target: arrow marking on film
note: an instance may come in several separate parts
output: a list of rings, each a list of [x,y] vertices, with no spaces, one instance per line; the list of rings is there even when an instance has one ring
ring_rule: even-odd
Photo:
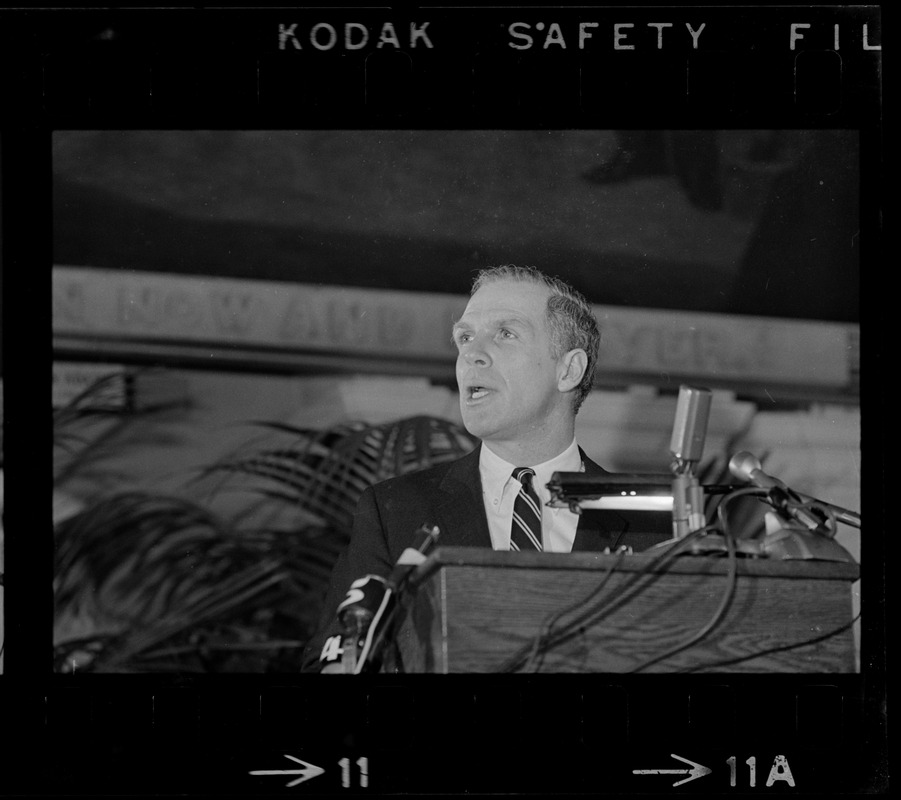
[[[690,776],[674,783],[673,786],[675,787],[711,773],[712,769],[682,757],[675,754],[671,754],[672,757],[692,766],[692,769],[659,769],[633,770],[633,774],[685,774]]]
[[[290,787],[298,785],[305,781],[318,776],[326,772],[323,768],[313,765],[298,758],[285,754],[285,757],[302,765],[304,769],[280,770],[256,770],[250,771],[250,775],[299,775],[302,776],[290,782],[285,786]]]

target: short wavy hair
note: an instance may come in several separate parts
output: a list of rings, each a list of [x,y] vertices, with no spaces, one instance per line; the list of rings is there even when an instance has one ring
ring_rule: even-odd
[[[552,354],[556,359],[572,349],[583,349],[587,356],[587,364],[585,373],[574,395],[573,406],[576,413],[591,390],[597,363],[601,334],[597,320],[587,299],[569,284],[557,277],[552,277],[533,267],[508,264],[481,269],[475,277],[469,296],[474,295],[483,285],[502,280],[512,280],[546,286],[551,292],[546,309],[546,319],[552,347]]]

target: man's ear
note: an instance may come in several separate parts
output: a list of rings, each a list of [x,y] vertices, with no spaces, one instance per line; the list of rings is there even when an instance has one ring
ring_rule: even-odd
[[[587,368],[587,355],[583,349],[579,348],[567,352],[562,359],[558,371],[558,389],[562,392],[566,392],[576,388],[581,382]]]

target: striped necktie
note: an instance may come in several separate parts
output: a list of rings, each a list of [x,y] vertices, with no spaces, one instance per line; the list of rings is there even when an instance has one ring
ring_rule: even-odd
[[[541,523],[541,509],[539,500],[532,481],[535,471],[529,468],[516,468],[513,473],[513,477],[521,483],[521,488],[515,500],[511,530],[510,549],[518,551],[542,550]]]

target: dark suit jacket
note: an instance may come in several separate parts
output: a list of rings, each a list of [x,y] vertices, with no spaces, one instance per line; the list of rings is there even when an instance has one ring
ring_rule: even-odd
[[[352,581],[369,574],[388,575],[404,549],[412,544],[415,532],[424,524],[437,525],[441,531],[436,546],[492,547],[484,506],[479,469],[479,446],[472,452],[455,461],[387,480],[365,490],[357,506],[350,543],[335,565],[317,631],[304,650],[302,665],[303,670],[319,670],[318,659],[326,639],[341,632],[336,616],[336,608],[344,598]],[[573,551],[600,551],[628,545],[638,552],[671,536],[670,526],[648,530],[647,519],[614,511],[591,511],[580,515]],[[591,460],[580,450],[587,474],[610,474]]]

